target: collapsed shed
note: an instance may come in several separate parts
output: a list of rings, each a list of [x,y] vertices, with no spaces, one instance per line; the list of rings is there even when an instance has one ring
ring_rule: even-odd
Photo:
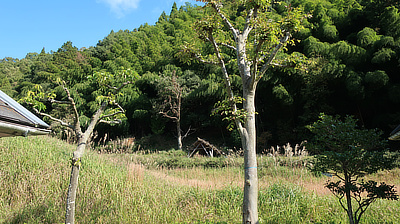
[[[188,154],[188,157],[191,157],[197,153],[198,153],[201,155],[211,157],[220,156],[224,154],[216,147],[207,141],[198,137],[196,142],[194,142]]]

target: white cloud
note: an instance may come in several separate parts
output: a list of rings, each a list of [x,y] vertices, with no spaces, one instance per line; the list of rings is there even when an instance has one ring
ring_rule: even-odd
[[[119,18],[123,17],[132,10],[137,9],[140,1],[141,0],[98,0],[98,2],[100,2],[104,3],[109,6],[111,11],[116,14],[117,17]]]

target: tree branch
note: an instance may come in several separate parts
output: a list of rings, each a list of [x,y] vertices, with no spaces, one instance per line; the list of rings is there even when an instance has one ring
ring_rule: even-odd
[[[72,104],[71,101],[61,101],[53,99],[47,99],[47,101],[51,102],[49,103],[63,104]]]
[[[112,121],[108,121],[102,120],[109,117],[112,117],[118,114],[125,113],[125,111],[116,101],[112,101],[107,103],[112,104],[120,109],[118,111],[114,113],[102,116],[99,119],[99,123],[104,123],[113,124],[117,124]],[[115,90],[114,93],[116,93],[120,91],[121,89],[127,85],[133,83],[130,81],[128,81],[123,83],[118,87],[111,86],[109,85],[105,85],[109,88]]]
[[[183,140],[185,138],[192,133],[190,133],[191,130],[196,131],[190,128],[192,127],[190,125],[187,131],[182,137]]]
[[[348,208],[346,208],[342,201],[343,197],[344,196],[340,197],[337,198],[339,198],[339,202],[342,208],[347,212],[348,212]]]
[[[201,58],[201,55],[196,54],[192,56],[196,57],[194,58],[196,59],[200,62],[202,63],[214,65],[221,65],[218,63],[213,61],[203,60],[205,59]]]
[[[236,51],[237,48],[231,45],[225,43],[217,42],[216,44],[219,46],[223,46]],[[208,38],[210,37],[205,36],[203,38],[208,41],[210,42],[212,41]]]
[[[258,7],[253,8],[255,9],[250,9],[248,13],[246,18],[246,22],[242,33],[246,40],[253,27],[252,25],[251,27],[251,20],[253,16],[253,14],[257,15],[257,13]]]
[[[266,61],[260,70],[259,76],[258,80],[259,79],[263,76],[266,71],[271,65],[272,60],[273,60],[278,52],[284,45],[288,40],[290,36],[290,34],[291,33],[287,32],[285,34],[280,40],[279,44],[276,45],[274,49],[269,56],[268,60]],[[264,56],[263,58],[265,58]]]
[[[162,111],[158,112],[163,115],[161,116],[163,116],[170,119],[174,120],[174,122],[179,121],[179,118],[176,116],[172,116],[167,114],[169,113]]]
[[[127,85],[133,83],[130,81],[128,81],[121,84],[121,86],[117,87],[116,87],[108,85],[105,85],[109,88],[115,90],[115,93],[119,92],[121,89]]]
[[[365,212],[369,206],[373,201],[372,201],[369,203],[363,204],[365,203],[359,204],[359,208],[355,211],[355,217],[357,221],[358,219],[358,222],[361,218],[361,217]],[[359,214],[357,213],[360,212]]]
[[[78,136],[82,134],[82,131],[80,125],[79,114],[77,110],[76,105],[74,100],[71,96],[69,89],[63,85],[62,86],[62,87],[67,94],[67,98],[71,103],[69,104],[71,104],[73,108],[73,112],[75,117],[75,122],[74,127],[75,131]]]
[[[217,43],[217,45],[220,45],[226,47],[235,51],[236,51],[237,48],[231,45],[224,43]]]
[[[120,119],[116,119],[111,121],[102,120],[100,119],[98,123],[113,124],[121,124],[122,121]]]
[[[100,107],[92,117],[90,122],[89,125],[84,133],[79,136],[79,143],[77,144],[81,144],[86,145],[87,142],[93,132],[93,131],[95,127],[98,123],[100,119],[101,114],[104,112],[108,104],[105,100],[101,105]],[[85,147],[78,147],[76,151],[74,151],[73,156],[74,154],[74,158],[78,158],[82,157],[83,153],[84,153]]]
[[[234,100],[234,97],[229,76],[229,75],[226,68],[225,63],[219,51],[218,45],[217,44],[211,32],[210,31],[209,36],[210,42],[212,45],[216,54],[218,59],[219,59],[224,79],[226,90],[228,94],[229,100],[230,100],[232,109],[235,114],[237,110],[237,106]],[[241,119],[235,119],[235,122],[239,130],[243,130],[242,124],[240,120]]]
[[[200,53],[194,52],[194,50],[187,47],[188,46],[183,46],[184,49],[179,52],[184,52],[184,54],[189,55],[190,58],[194,58],[195,59],[199,62],[206,64],[217,65],[219,66],[220,65],[219,63],[214,61],[208,60],[203,59],[202,55]],[[205,40],[211,42],[209,39],[209,38],[204,37]],[[231,47],[233,47],[232,45]]]
[[[215,2],[210,2],[211,6],[215,9],[217,13],[221,18],[225,24],[228,28],[232,32],[235,39],[236,40],[238,36],[238,32],[230,22],[221,11],[219,7]]]
[[[69,124],[70,123],[65,122],[60,119],[58,119],[46,113],[43,113],[38,110],[37,109],[33,107],[34,112],[42,116],[48,117],[50,119],[54,121],[59,123],[63,126],[71,129],[74,130],[74,126]]]
[[[116,102],[114,101],[112,102],[110,102],[110,104],[114,104],[113,105],[118,107],[119,111],[117,111],[111,114],[105,115],[100,117],[99,120],[103,120],[105,118],[112,117],[118,114],[125,113],[124,109]],[[106,122],[101,122],[104,123]]]
[[[112,117],[118,114],[124,113],[124,111],[118,111],[116,112],[111,114],[105,115],[99,118],[101,119],[98,120],[102,120],[109,117]]]

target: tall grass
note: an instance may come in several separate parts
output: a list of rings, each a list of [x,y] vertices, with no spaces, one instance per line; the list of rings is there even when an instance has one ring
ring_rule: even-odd
[[[56,223],[62,221],[62,215],[65,191],[68,185],[68,163],[69,153],[73,147],[55,139],[44,137],[30,137],[26,138],[14,137],[0,139],[0,222],[9,223]]]
[[[241,223],[242,183],[242,157],[219,158],[196,158],[188,161],[185,153],[174,151],[149,154],[138,154],[107,155],[90,151],[83,157],[78,189],[76,223]],[[65,199],[70,173],[69,159],[76,146],[48,137],[35,137],[21,138],[0,138],[0,223],[62,223],[64,219]],[[333,196],[308,189],[308,183],[323,184],[325,178],[312,176],[304,167],[290,166],[290,160],[277,166],[272,157],[259,157],[260,175],[259,213],[261,223],[347,223],[346,216]],[[379,201],[369,208],[362,223],[398,223],[400,211],[399,202]],[[379,174],[386,178],[399,182],[395,177],[400,171]],[[192,167],[191,162],[197,165]]]

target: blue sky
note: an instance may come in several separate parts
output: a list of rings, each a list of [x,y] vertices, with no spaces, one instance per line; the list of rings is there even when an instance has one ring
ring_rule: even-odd
[[[132,30],[146,23],[154,25],[163,11],[169,14],[171,10],[174,0],[61,0],[3,0],[0,5],[0,59],[7,57],[23,59],[27,53],[35,52],[40,53],[44,46],[46,52],[57,51],[65,42],[70,41],[78,48],[94,46],[101,40],[109,34],[111,30]],[[188,2],[193,5],[201,3],[191,0],[175,0],[178,7]]]

